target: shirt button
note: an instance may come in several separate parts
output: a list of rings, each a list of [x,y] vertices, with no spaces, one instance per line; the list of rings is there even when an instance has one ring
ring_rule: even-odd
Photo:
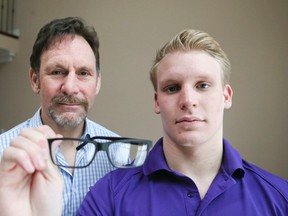
[[[193,193],[192,192],[188,192],[187,195],[190,199],[191,198],[193,197]]]

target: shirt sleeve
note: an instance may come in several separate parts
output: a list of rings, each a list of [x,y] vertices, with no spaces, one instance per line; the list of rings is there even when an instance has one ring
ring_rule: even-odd
[[[95,185],[91,187],[89,191],[86,195],[80,207],[77,212],[77,216],[97,215],[98,216],[110,216],[114,215],[114,199],[113,192],[111,186],[111,176],[112,175],[108,174],[98,181]]]

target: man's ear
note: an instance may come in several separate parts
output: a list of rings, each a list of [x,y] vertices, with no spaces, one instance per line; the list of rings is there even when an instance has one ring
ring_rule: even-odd
[[[29,70],[29,74],[30,82],[33,92],[37,94],[40,92],[40,85],[39,76],[37,75],[35,70],[31,68]]]
[[[160,110],[158,100],[158,96],[156,92],[154,94],[154,111],[156,114],[160,114]]]
[[[232,104],[232,101],[233,91],[230,85],[226,84],[228,85],[225,85],[224,90],[224,108],[227,109],[231,108]]]
[[[95,95],[97,96],[100,91],[101,85],[101,76],[100,72],[98,76],[97,74],[96,81],[96,90]]]

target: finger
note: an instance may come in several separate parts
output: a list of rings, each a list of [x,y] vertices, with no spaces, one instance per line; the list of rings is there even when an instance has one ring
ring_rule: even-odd
[[[46,167],[45,172],[44,174],[47,179],[53,179],[57,181],[60,181],[60,184],[63,180],[63,178],[59,170],[58,166],[54,165],[51,160],[48,160],[47,163]]]
[[[37,128],[34,129],[41,133],[47,138],[53,138],[57,135],[56,134],[48,125],[45,125],[41,126]]]
[[[41,142],[43,142],[47,143],[43,146],[39,145],[40,144],[34,141],[30,139],[33,139],[31,138],[27,138],[23,136],[19,136],[12,139],[12,140],[9,148],[13,148],[16,150],[13,150],[19,153],[14,155],[21,158],[15,158],[15,160],[19,162],[22,167],[24,162],[25,163],[32,163],[36,170],[41,170],[45,168],[45,162],[49,157],[49,153],[48,144],[46,139]],[[20,161],[20,159],[23,160],[24,156],[26,161]]]
[[[29,173],[33,173],[35,170],[35,168],[29,157],[26,153],[25,151],[13,147],[9,147],[5,149],[4,149],[2,158],[0,164],[0,170],[3,172],[11,172],[13,171],[22,173],[23,171]]]
[[[47,139],[53,137],[57,136],[56,135],[52,129],[50,127],[46,126],[40,126],[42,127],[34,128],[23,128],[20,132],[19,136],[25,137],[26,138],[37,145],[44,150],[47,148]]]
[[[17,164],[21,166],[25,171],[29,173],[38,170],[40,171],[45,169],[46,165],[46,160],[50,159],[49,148],[47,138],[50,137],[61,137],[61,135],[56,135],[54,131],[50,127],[46,126],[42,126],[37,128],[25,128],[21,130],[19,136],[15,137],[11,142],[10,147],[14,148],[13,152],[17,152],[5,158],[5,169],[10,169],[17,165]]]
[[[54,131],[48,126],[45,125],[37,128],[25,128],[21,130],[19,136],[12,140],[11,145],[11,146],[15,146],[17,148],[22,149],[27,152],[32,162],[37,170],[43,170],[45,167],[45,162],[49,157],[49,150],[48,145],[47,138],[52,137],[59,137],[59,135],[56,135]]]

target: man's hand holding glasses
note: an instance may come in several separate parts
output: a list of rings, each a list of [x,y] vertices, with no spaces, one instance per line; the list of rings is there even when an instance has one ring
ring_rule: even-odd
[[[13,140],[8,148],[4,150],[0,163],[0,207],[3,215],[18,215],[20,211],[22,215],[60,215],[62,210],[62,200],[63,180],[57,168],[69,169],[80,168],[84,168],[92,164],[94,160],[100,152],[106,155],[112,165],[117,168],[131,168],[141,166],[144,162],[152,145],[152,141],[139,139],[119,137],[88,137],[85,139],[63,138],[55,133],[49,126],[42,126],[37,128],[27,128],[21,131],[19,135]],[[17,205],[12,204],[17,199]]]

